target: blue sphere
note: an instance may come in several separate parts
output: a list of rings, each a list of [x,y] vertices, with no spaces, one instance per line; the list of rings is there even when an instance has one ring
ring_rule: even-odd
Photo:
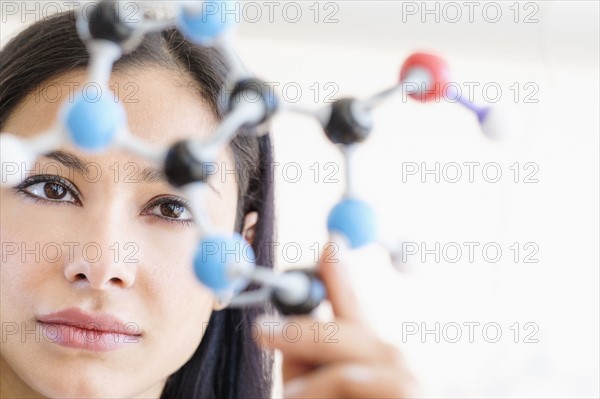
[[[99,151],[107,148],[116,136],[118,129],[126,123],[125,111],[119,103],[115,103],[109,96],[102,96],[94,102],[90,99],[83,96],[79,96],[72,105],[68,108],[64,122],[72,140],[76,145],[85,150],[92,151]]]
[[[194,270],[197,277],[200,282],[215,292],[220,292],[239,291],[247,286],[247,279],[240,276],[235,276],[235,269],[242,268],[253,267],[255,262],[255,255],[251,246],[244,240],[240,234],[236,233],[232,237],[219,235],[209,236],[201,240],[194,259]]]
[[[327,223],[328,229],[331,233],[338,233],[347,238],[350,244],[351,248],[357,248],[368,244],[376,240],[377,231],[376,214],[370,205],[363,201],[355,199],[344,199],[332,209],[329,215]]]
[[[223,32],[236,23],[239,17],[238,5],[235,1],[227,0],[221,1],[206,1],[202,3],[202,12],[194,12],[183,9],[179,14],[178,26],[180,31],[189,39],[197,44],[205,46],[209,44]]]

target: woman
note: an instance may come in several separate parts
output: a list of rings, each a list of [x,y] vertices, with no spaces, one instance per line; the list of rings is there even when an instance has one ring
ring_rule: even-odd
[[[332,332],[320,323],[321,334],[315,335],[314,318],[294,317],[304,335],[297,341],[289,340],[275,328],[284,324],[263,321],[258,336],[252,324],[267,308],[224,309],[208,290],[196,282],[191,266],[195,242],[192,216],[183,197],[166,183],[162,175],[143,159],[116,150],[88,154],[66,144],[60,150],[39,158],[34,169],[23,171],[23,182],[14,188],[1,190],[2,234],[1,301],[1,397],[72,397],[255,398],[271,396],[272,349],[282,350],[286,395],[305,397],[404,397],[412,395],[413,381],[396,349],[380,341],[362,325],[354,298],[340,264],[323,261],[329,257],[324,253],[319,269],[328,291],[338,325],[334,343],[323,338]],[[147,35],[140,47],[116,62],[110,84],[112,94],[124,104],[131,132],[153,144],[165,146],[177,140],[209,135],[224,113],[218,96],[227,72],[219,53],[190,44],[175,29]],[[0,54],[0,130],[28,138],[51,127],[62,104],[86,86],[88,55],[76,32],[73,13],[64,13],[34,24],[8,43]],[[274,219],[270,137],[239,134],[216,163],[230,170],[236,168],[237,178],[213,179],[206,210],[218,227],[243,234],[257,252],[257,263],[273,267],[272,251],[264,250],[274,236]]]

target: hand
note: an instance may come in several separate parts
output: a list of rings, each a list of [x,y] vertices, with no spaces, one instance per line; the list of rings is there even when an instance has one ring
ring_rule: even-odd
[[[331,250],[325,250],[321,257],[318,267],[318,272],[326,287],[335,318],[333,322],[320,322],[309,316],[299,316],[282,319],[270,325],[277,327],[274,334],[261,334],[261,344],[269,348],[280,350],[283,356],[284,397],[320,398],[404,398],[415,397],[417,385],[398,348],[379,339],[373,332],[368,329],[359,311],[358,301],[342,264],[331,256]]]

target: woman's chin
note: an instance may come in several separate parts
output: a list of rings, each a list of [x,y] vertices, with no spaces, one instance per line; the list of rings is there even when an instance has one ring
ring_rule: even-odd
[[[146,397],[159,397],[162,387],[157,385],[155,394],[151,394],[152,389],[147,391],[148,381],[143,381],[143,375],[136,376],[132,371],[120,370],[113,368],[109,370],[110,365],[99,367],[95,365],[84,365],[80,360],[77,364],[66,362],[60,367],[48,368],[42,367],[35,371],[34,375],[30,374],[26,377],[30,381],[25,381],[30,387],[44,397],[53,398],[123,398]]]
[[[53,380],[37,381],[29,385],[46,398],[111,398],[160,397],[161,387],[157,387],[156,393],[152,394],[152,390],[148,390],[144,392],[135,391],[130,381],[123,381],[117,384],[114,379],[99,378],[87,375],[77,375],[73,376],[62,376]]]

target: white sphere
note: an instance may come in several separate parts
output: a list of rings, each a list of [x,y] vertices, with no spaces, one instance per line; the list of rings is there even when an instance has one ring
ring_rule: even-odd
[[[481,124],[482,132],[488,137],[495,140],[500,140],[505,139],[511,135],[511,131],[514,127],[511,119],[511,115],[506,111],[505,107],[498,105],[494,105],[489,110],[485,118]]]
[[[30,145],[20,138],[10,133],[2,133],[0,136],[0,156],[1,172],[2,176],[0,182],[0,186],[4,187],[9,186],[14,186],[22,182],[25,176],[27,170],[32,170],[36,159],[37,155]]]

